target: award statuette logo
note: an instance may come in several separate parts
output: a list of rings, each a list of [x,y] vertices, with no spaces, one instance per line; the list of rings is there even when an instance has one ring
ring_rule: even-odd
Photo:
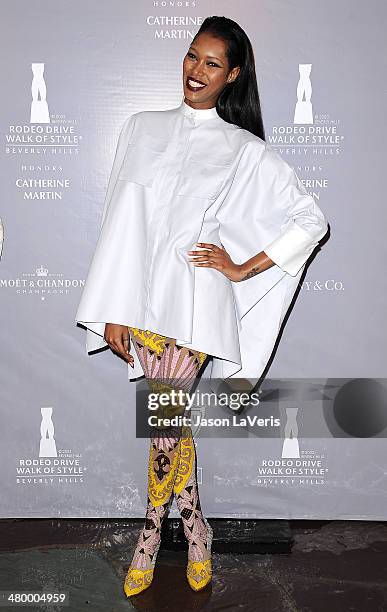
[[[312,91],[312,87],[310,79],[310,76],[312,64],[299,64],[299,79],[297,87],[297,99],[294,116],[294,124],[313,124],[313,112],[311,100]]]
[[[31,106],[30,123],[50,123],[50,118],[47,101],[46,100],[46,92],[47,90],[43,75],[44,69],[44,63],[32,63],[31,66],[33,74],[33,78],[31,86],[32,99]]]
[[[42,419],[40,429],[41,436],[40,445],[39,457],[57,457],[57,453],[56,444],[54,437],[54,426],[52,420],[52,407],[42,407],[41,409]]]
[[[298,407],[287,407],[286,412],[287,420],[285,426],[285,438],[283,443],[282,454],[282,458],[300,458],[299,443],[297,438],[298,434],[298,427],[296,417],[297,417]]]

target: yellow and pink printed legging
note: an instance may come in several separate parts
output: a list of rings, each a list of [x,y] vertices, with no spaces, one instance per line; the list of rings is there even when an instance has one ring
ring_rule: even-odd
[[[168,514],[174,497],[182,518],[184,530],[189,546],[189,559],[200,561],[206,556],[207,530],[201,510],[200,504],[196,470],[196,450],[189,425],[178,428],[168,427],[154,428],[150,442],[148,472],[148,491],[145,523],[138,540],[131,564],[131,568],[145,568],[150,566],[159,542],[162,521]],[[199,371],[207,357],[206,353],[177,345],[176,340],[151,331],[128,326],[131,343],[137,354],[149,386],[152,391],[164,392],[172,389],[182,389],[189,393],[194,384]],[[168,417],[172,416],[176,407],[169,406],[164,414]],[[127,580],[131,581],[131,574],[129,569]]]
[[[193,385],[200,369],[207,357],[206,353],[198,351],[176,344],[176,339],[164,336],[154,332],[133,327],[128,327],[129,332],[133,346],[137,354],[149,386],[152,392],[167,392],[173,389],[189,392]],[[184,410],[183,406],[174,407],[170,405],[166,407],[160,406],[157,412],[158,418],[168,418],[180,413]],[[160,425],[159,429],[164,428]]]
[[[164,336],[154,332],[133,327],[127,327],[145,374],[146,378],[188,379],[194,378],[207,357],[206,353],[177,345],[175,339]]]

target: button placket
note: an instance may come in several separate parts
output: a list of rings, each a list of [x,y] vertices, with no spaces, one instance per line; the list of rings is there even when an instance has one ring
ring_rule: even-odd
[[[151,228],[151,233],[154,238],[148,248],[146,257],[147,281],[146,285],[145,316],[148,325],[151,323],[148,318],[150,301],[151,297],[152,273],[154,266],[154,261],[157,256],[157,251],[160,245],[163,229],[166,230],[168,238],[170,234],[169,227],[165,227],[165,221],[169,218],[168,211],[173,212],[173,201],[168,201],[158,208],[157,213],[153,216],[150,224]],[[194,112],[184,116],[188,121],[188,125],[183,123],[183,128],[181,132],[181,148],[179,147],[175,157],[176,167],[179,167],[172,195],[173,200],[176,194],[176,189],[180,178],[181,170],[184,165],[189,149],[192,131],[196,128],[196,116]]]
[[[154,266],[155,257],[157,257],[157,251],[160,245],[161,238],[164,229],[165,221],[168,217],[168,209],[172,204],[169,202],[164,202],[162,206],[160,206],[152,217],[150,224],[150,229],[153,239],[148,246],[146,257],[146,268],[147,272],[145,276],[147,280],[145,289],[146,293],[145,308],[145,317],[147,324],[151,322],[148,319],[151,294],[152,277],[152,273]],[[180,152],[176,157],[176,163],[178,160],[183,162],[188,150],[189,136],[185,140],[185,133],[183,128],[182,134],[183,132],[184,151]],[[190,118],[190,131],[193,127],[193,119]],[[167,227],[167,234],[169,237],[169,231]]]

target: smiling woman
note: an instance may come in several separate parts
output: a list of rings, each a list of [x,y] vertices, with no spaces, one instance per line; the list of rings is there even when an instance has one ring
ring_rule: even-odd
[[[223,39],[214,37],[210,32],[205,31],[197,36],[187,52],[183,64],[183,72],[184,94],[187,103],[194,108],[210,108],[216,105],[219,96],[224,89],[226,85],[234,82],[239,73],[240,67],[236,66],[231,70],[228,69],[227,51],[227,45]]]
[[[208,358],[212,361],[211,382],[233,376],[258,378],[265,368],[305,264],[327,229],[325,216],[299,180],[293,169],[265,143],[252,46],[245,32],[237,23],[225,17],[209,17],[204,21],[183,60],[183,99],[178,107],[161,111],[140,111],[127,118],[121,130],[102,214],[101,231],[75,319],[87,327],[87,351],[107,346],[127,362],[130,381],[145,375],[150,389],[193,389]],[[153,428],[148,467],[148,492],[146,518],[124,584],[125,594],[135,595],[151,585],[159,543],[161,526],[175,495],[188,543],[187,581],[194,591],[202,589],[212,580],[211,552],[212,530],[201,511],[196,473],[196,450],[189,430],[171,426],[162,431]],[[165,412],[174,413],[172,405]]]

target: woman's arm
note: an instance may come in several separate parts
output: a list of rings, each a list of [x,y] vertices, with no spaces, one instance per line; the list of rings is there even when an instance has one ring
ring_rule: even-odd
[[[263,250],[242,264],[235,264],[225,249],[211,243],[196,243],[201,249],[197,251],[189,251],[190,258],[189,259],[195,266],[206,267],[211,267],[221,272],[232,281],[237,282],[246,280],[266,270],[276,264],[266,254]]]
[[[246,280],[270,268],[275,265],[275,262],[270,259],[264,251],[260,252],[248,260],[243,264],[241,264],[240,268],[242,276],[239,280]]]
[[[197,243],[197,246],[202,247],[203,251],[189,251],[188,255],[196,257],[190,260],[195,265],[216,268],[231,280],[236,282],[248,279],[276,265],[289,275],[296,276],[328,229],[327,222],[323,213],[312,196],[307,191],[294,170],[272,148],[267,145],[258,165],[253,188],[257,188],[256,217],[250,220],[252,225],[241,227],[240,216],[235,218],[235,234],[243,233],[246,238],[247,232],[260,238],[262,228],[278,225],[278,235],[268,243],[261,243],[261,251],[241,264],[235,264],[225,249],[210,243]]]

